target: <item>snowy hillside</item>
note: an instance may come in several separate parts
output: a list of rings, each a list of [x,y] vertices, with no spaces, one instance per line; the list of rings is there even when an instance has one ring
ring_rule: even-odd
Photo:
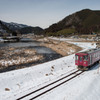
[[[28,27],[28,25],[20,24],[12,22],[10,23],[4,22],[2,21],[4,25],[6,25],[9,29],[14,30],[20,29],[23,28]]]
[[[77,70],[77,67],[75,66],[74,55],[75,54],[68,56],[55,60],[42,64],[28,68],[12,71],[4,73],[0,73],[0,100],[15,100],[20,97],[37,89],[62,77],[73,72],[73,71]],[[73,79],[58,87],[41,96],[35,99],[38,100],[99,100],[100,96],[99,93],[100,95],[99,89],[100,91],[100,80],[99,65],[96,66],[96,67],[90,70],[83,73],[79,76]],[[85,49],[92,48],[90,47],[95,48],[96,46],[97,45],[90,43],[76,43],[76,45],[78,45],[84,48]],[[28,99],[32,97],[32,95],[29,97],[22,100],[30,100]]]

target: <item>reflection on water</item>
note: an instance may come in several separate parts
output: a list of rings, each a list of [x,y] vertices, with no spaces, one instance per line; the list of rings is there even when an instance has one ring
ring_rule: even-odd
[[[20,42],[8,43],[0,43],[0,47],[8,47],[6,46],[11,47],[22,47],[35,46],[39,46],[40,43],[38,42],[34,41],[32,42]]]

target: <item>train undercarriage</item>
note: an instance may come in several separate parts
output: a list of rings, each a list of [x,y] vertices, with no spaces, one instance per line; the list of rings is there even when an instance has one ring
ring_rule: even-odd
[[[90,67],[78,66],[78,69],[82,71],[87,71]]]

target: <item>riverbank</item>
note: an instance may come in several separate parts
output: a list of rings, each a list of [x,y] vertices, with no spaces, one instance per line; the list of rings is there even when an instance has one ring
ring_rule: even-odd
[[[0,69],[2,69],[6,68],[10,66],[16,66],[28,63],[36,62],[37,61],[43,59],[43,56],[38,54],[37,54],[36,50],[32,49],[34,48],[29,48],[25,47],[27,48],[23,47],[25,48],[21,47],[23,48],[17,47],[3,47],[1,48],[0,49]]]
[[[82,48],[73,44],[63,41],[50,39],[48,38],[43,38],[45,39],[41,39],[37,41],[41,41],[41,46],[44,46],[50,48],[59,54],[63,56],[67,56],[71,54],[73,54],[81,50],[82,50]]]

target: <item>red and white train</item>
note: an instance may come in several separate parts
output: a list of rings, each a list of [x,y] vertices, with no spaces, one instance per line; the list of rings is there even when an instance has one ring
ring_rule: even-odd
[[[100,60],[100,48],[94,48],[96,49],[92,49],[82,52],[76,53],[75,56],[75,65],[79,66],[78,67],[78,69],[87,70],[88,70],[88,68],[92,66],[94,64]]]

